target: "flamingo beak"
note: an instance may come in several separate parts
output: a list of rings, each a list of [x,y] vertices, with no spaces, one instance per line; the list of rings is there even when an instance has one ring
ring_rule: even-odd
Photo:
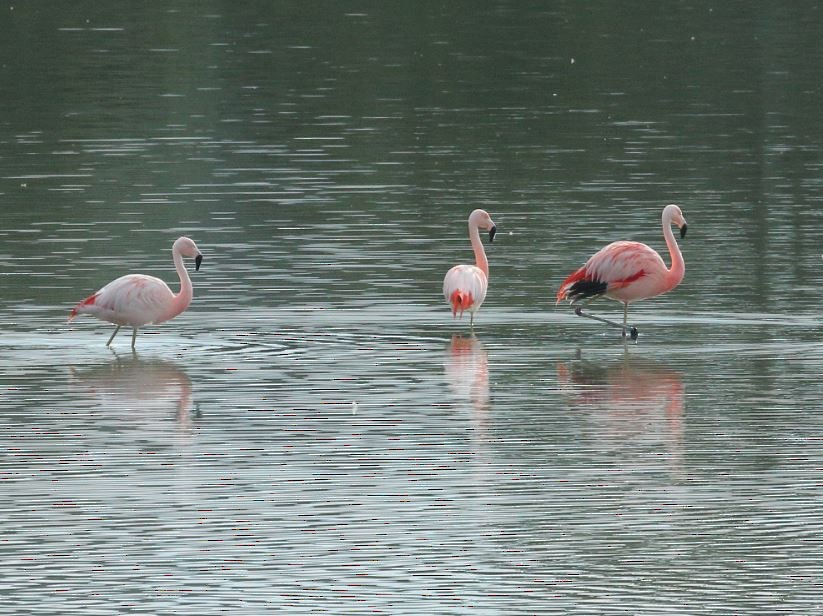
[[[685,238],[687,231],[687,224],[684,223],[680,228],[680,235],[681,239]]]
[[[196,271],[199,271],[203,258],[201,254],[198,254],[195,258],[195,267]]]
[[[496,232],[496,227],[497,226],[493,225],[492,226],[489,230],[489,241],[493,243]]]

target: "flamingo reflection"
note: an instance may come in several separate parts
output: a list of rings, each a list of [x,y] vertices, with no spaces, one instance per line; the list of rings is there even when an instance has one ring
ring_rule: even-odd
[[[125,411],[133,419],[155,419],[166,415],[171,411],[181,426],[190,426],[193,402],[191,381],[186,372],[170,361],[157,359],[144,360],[135,355],[127,358],[118,357],[113,361],[103,365],[81,370],[69,368],[76,383],[98,398],[106,408]]]
[[[485,432],[488,416],[490,397],[488,363],[488,355],[481,342],[473,336],[465,338],[455,334],[448,345],[444,364],[445,376],[455,396],[462,400],[470,401],[474,409],[472,424],[476,434],[481,435]]]
[[[685,401],[685,390],[681,373],[666,366],[644,359],[625,356],[621,360],[606,365],[584,360],[557,363],[556,371],[561,390],[567,393],[573,406],[586,412],[587,418],[594,427],[595,435],[610,448],[621,448],[630,446],[638,441],[645,443],[661,442],[669,453],[673,472],[679,473],[682,463],[683,420]]]

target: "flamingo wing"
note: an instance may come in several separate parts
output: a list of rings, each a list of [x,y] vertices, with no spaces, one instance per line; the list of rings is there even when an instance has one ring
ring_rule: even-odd
[[[446,301],[452,306],[453,314],[456,315],[458,311],[462,314],[463,310],[477,311],[484,300],[487,291],[488,281],[485,273],[479,268],[473,265],[458,265],[451,268],[447,273],[444,280],[443,291]]]
[[[606,246],[592,256],[583,267],[579,268],[563,281],[557,294],[557,302],[567,298],[573,302],[602,295],[611,295],[628,286],[642,281],[645,286],[667,271],[665,264],[658,253],[643,243],[627,241],[617,241]]]
[[[72,312],[72,317],[78,314],[90,314],[104,320],[120,325],[137,326],[164,321],[174,295],[165,282],[153,276],[130,274],[116,279],[76,306]]]

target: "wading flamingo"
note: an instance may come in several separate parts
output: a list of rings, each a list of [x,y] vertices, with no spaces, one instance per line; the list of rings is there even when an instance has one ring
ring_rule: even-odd
[[[192,284],[183,262],[183,257],[194,258],[196,271],[200,268],[202,256],[194,241],[187,237],[180,237],[174,242],[172,250],[174,265],[180,279],[180,293],[174,294],[165,282],[155,277],[141,274],[132,274],[123,276],[114,280],[75,306],[70,313],[69,321],[81,314],[88,314],[118,326],[105,345],[110,346],[115,336],[123,325],[133,327],[131,348],[134,349],[138,328],[144,325],[168,321],[184,311],[189,305],[193,296]]]
[[[628,328],[627,319],[628,306],[630,302],[654,297],[672,290],[682,281],[685,270],[683,257],[671,229],[672,224],[679,226],[681,239],[686,236],[687,224],[678,205],[670,204],[663,209],[662,218],[663,234],[671,256],[672,266],[668,268],[659,254],[646,244],[630,241],[617,241],[606,246],[596,253],[580,268],[567,277],[560,286],[556,297],[558,303],[567,298],[573,305],[581,302],[584,306],[601,295],[622,302],[624,306],[624,318],[622,324],[582,312],[582,306],[576,306],[575,314],[621,328],[624,338],[628,333],[634,341],[638,334],[636,327]]]
[[[443,291],[446,301],[451,305],[454,317],[459,312],[461,317],[465,310],[470,311],[470,327],[473,327],[473,314],[478,311],[486,296],[489,272],[488,262],[479,233],[480,227],[489,232],[489,241],[493,242],[496,231],[496,227],[487,212],[481,209],[475,209],[470,215],[468,221],[469,235],[475,258],[476,265],[463,264],[452,267],[446,274],[443,285]]]

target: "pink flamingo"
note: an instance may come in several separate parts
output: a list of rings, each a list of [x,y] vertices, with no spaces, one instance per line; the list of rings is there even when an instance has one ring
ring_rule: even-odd
[[[463,264],[452,267],[446,274],[443,285],[443,291],[445,299],[451,306],[455,318],[459,310],[461,318],[465,310],[470,311],[470,327],[473,327],[473,316],[479,309],[485,298],[488,284],[489,268],[487,259],[479,233],[480,227],[488,231],[490,242],[493,242],[496,231],[496,227],[487,212],[481,209],[475,209],[470,215],[468,219],[469,236],[474,253],[476,265]]]
[[[576,307],[575,314],[621,328],[624,338],[629,333],[634,341],[638,334],[636,327],[628,329],[627,320],[628,306],[630,302],[654,297],[672,290],[682,281],[685,270],[683,257],[671,229],[672,224],[679,226],[681,239],[686,236],[687,224],[678,205],[670,204],[663,209],[662,218],[663,234],[672,259],[672,267],[668,268],[659,254],[646,244],[630,241],[617,241],[606,246],[596,253],[580,268],[567,277],[560,286],[556,297],[558,303],[564,299],[570,300],[573,305],[581,302],[585,305],[601,295],[624,303],[624,317],[622,325],[612,321],[584,313],[581,306]]]
[[[88,314],[117,325],[105,346],[110,346],[115,336],[123,325],[133,327],[131,347],[134,350],[138,327],[152,323],[161,323],[169,320],[186,310],[192,300],[193,292],[192,284],[183,262],[183,257],[194,258],[196,271],[200,268],[202,256],[194,241],[187,237],[180,237],[173,244],[173,261],[180,280],[180,293],[174,294],[165,282],[155,277],[141,274],[132,274],[123,276],[114,280],[75,306],[69,315],[69,322],[80,314]]]

